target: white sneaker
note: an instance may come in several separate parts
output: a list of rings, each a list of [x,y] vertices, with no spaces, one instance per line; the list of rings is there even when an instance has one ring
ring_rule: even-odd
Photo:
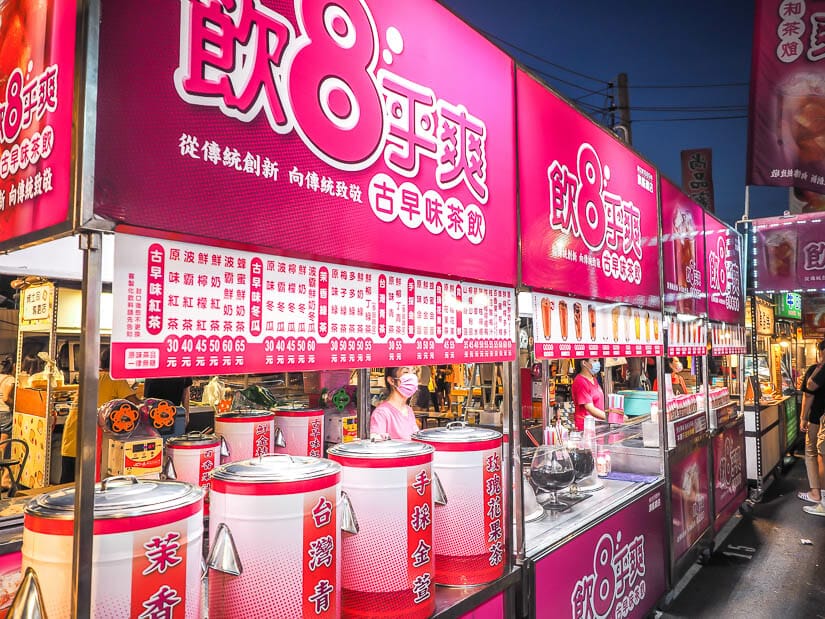
[[[804,512],[815,515],[820,516],[825,516],[825,506],[820,502],[815,505],[807,506],[803,507]]]

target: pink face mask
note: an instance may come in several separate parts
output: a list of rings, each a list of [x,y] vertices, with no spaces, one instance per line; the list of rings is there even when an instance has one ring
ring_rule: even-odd
[[[409,373],[401,376],[398,381],[397,389],[402,396],[408,398],[415,394],[418,389],[419,383],[417,375],[413,373]]]

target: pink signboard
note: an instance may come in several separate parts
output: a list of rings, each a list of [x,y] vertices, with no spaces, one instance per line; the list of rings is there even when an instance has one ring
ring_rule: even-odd
[[[715,524],[717,531],[732,516],[746,497],[746,486],[744,422],[740,422],[713,437],[713,443]]]
[[[678,561],[709,527],[711,522],[709,494],[708,454],[709,444],[704,444],[680,459],[671,461],[671,497],[673,560]]]
[[[661,178],[662,219],[662,237],[664,264],[665,302],[665,310],[696,316],[707,315],[707,298],[705,266],[704,210],[668,180]]]
[[[103,0],[101,22],[95,213],[125,224],[259,246],[286,255],[514,285],[516,274],[516,231],[512,60],[435,1],[288,0],[220,2],[149,0],[138,2]]]
[[[662,489],[658,489],[644,495],[621,510],[535,563],[535,618],[542,619],[613,617],[638,618],[647,616],[665,592],[665,520]]]
[[[747,333],[743,325],[710,324],[711,355],[718,356],[744,354],[747,352]]]
[[[629,305],[609,304],[592,301],[585,301],[555,295],[533,294],[535,355],[540,358],[632,357],[662,356],[664,350],[663,341],[662,316],[661,312],[633,307]]]
[[[711,320],[733,324],[744,324],[744,285],[742,261],[743,251],[742,236],[736,231],[709,214],[705,213],[704,225],[705,231],[706,264],[708,284],[708,315]]]
[[[515,294],[512,289],[330,264],[227,248],[118,233],[115,244],[114,315],[122,318],[113,322],[111,372],[116,378],[260,373],[286,369],[299,370],[449,363],[507,361],[515,358]]]
[[[69,228],[71,211],[70,206],[73,89],[76,19],[75,0],[30,2],[21,0],[0,0],[0,248],[10,248],[35,241]]]
[[[517,71],[519,178],[523,283],[534,288],[587,298],[616,301],[640,307],[660,309],[658,266],[658,214],[656,192],[656,170],[613,136],[524,72]]]
[[[822,213],[810,213],[786,217],[774,217],[755,220],[753,226],[756,252],[754,262],[755,287],[758,292],[777,292],[799,290],[825,290],[825,220]]]
[[[750,104],[747,183],[757,185],[792,186],[806,192],[825,193],[825,125],[822,121],[825,112],[825,0],[755,0],[754,34]]]

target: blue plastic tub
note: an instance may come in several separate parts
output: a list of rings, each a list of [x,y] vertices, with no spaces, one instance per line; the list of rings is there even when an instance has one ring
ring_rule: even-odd
[[[624,390],[619,390],[618,395],[624,396],[624,412],[626,416],[630,417],[646,415],[650,413],[651,404],[658,401],[658,393],[654,391]]]

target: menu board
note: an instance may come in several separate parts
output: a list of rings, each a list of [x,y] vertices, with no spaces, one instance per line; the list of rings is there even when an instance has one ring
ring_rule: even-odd
[[[711,506],[709,494],[709,462],[708,445],[706,444],[686,454],[683,458],[671,462],[671,489],[672,539],[674,560],[678,561],[693,544],[707,529],[711,522]]]
[[[813,291],[825,289],[825,218],[822,213],[809,213],[786,217],[774,217],[755,220],[753,226],[755,245],[754,274],[756,291],[762,293],[801,290]]]
[[[802,299],[801,294],[790,292],[776,294],[774,297],[775,313],[776,318],[783,318],[795,320],[801,320],[802,316]]]
[[[687,320],[673,319],[668,326],[668,356],[699,356],[707,353],[707,332],[705,326],[704,321],[700,319],[692,320]]]
[[[199,0],[101,1],[100,49],[94,211],[101,217],[140,227],[253,245],[278,254],[510,285],[517,283],[513,60],[436,1],[340,0],[336,2],[269,0],[206,2]]]
[[[448,363],[509,361],[515,358],[515,294],[512,289],[315,262],[173,240],[118,234],[115,241],[114,308],[111,372],[115,378],[163,377]]]
[[[661,178],[662,219],[662,241],[664,266],[665,310],[696,316],[701,316],[707,314],[707,280],[705,270],[704,210],[667,179]]]
[[[659,289],[657,170],[611,134],[523,71],[517,71],[517,102],[522,283],[539,290],[568,293],[572,296],[614,301],[656,310],[661,309]]]
[[[34,2],[0,1],[0,248],[15,248],[44,238],[70,228],[73,95],[76,20],[78,11],[75,0]]]
[[[663,354],[662,314],[656,311],[638,308],[627,305],[602,303],[552,295],[533,294],[534,334],[535,355],[540,358],[568,358],[657,356]]]
[[[744,327],[740,325],[734,325],[711,323],[709,327],[711,338],[711,355],[718,356],[744,354],[747,352],[746,331]]]
[[[708,289],[708,315],[711,320],[733,324],[744,323],[744,282],[742,268],[743,244],[741,235],[736,231],[709,214],[705,212],[705,243],[707,259]]]

